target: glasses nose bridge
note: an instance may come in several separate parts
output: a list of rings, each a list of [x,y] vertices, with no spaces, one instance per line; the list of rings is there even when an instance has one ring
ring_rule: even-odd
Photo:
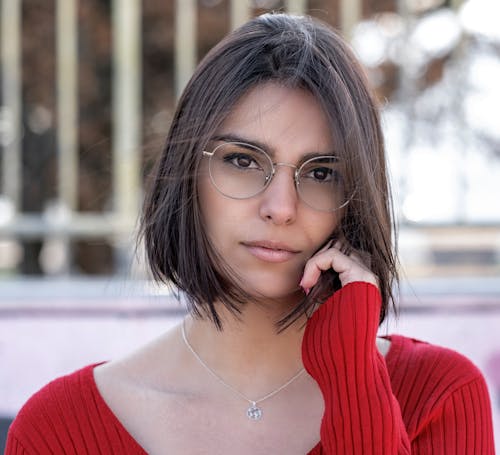
[[[296,188],[298,184],[298,173],[299,167],[293,164],[289,163],[282,162],[278,162],[274,163],[273,161],[272,166],[272,172],[270,176],[269,177],[269,184],[276,172],[278,167],[282,166],[294,169],[293,177]]]

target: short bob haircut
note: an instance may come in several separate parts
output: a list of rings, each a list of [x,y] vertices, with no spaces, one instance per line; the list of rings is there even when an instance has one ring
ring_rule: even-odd
[[[347,248],[356,250],[369,261],[370,268],[378,277],[382,300],[380,323],[384,320],[389,304],[393,299],[392,285],[397,281],[396,259],[392,240],[393,225],[392,206],[387,175],[384,145],[376,102],[369,90],[363,70],[351,51],[340,36],[329,26],[311,17],[282,14],[265,14],[251,20],[227,36],[204,57],[187,85],[178,103],[163,150],[150,181],[141,221],[141,234],[144,239],[147,258],[153,276],[157,281],[172,284],[185,294],[191,313],[198,317],[208,317],[220,330],[223,326],[214,302],[219,301],[236,314],[250,297],[237,283],[234,273],[212,247],[204,229],[197,193],[197,172],[203,151],[238,100],[253,87],[264,82],[276,82],[287,87],[306,89],[319,101],[329,121],[336,150],[345,167],[344,182],[350,198],[336,232],[332,232],[332,238],[344,238]],[[338,276],[332,271],[324,273],[309,295],[278,322],[278,327],[287,327],[340,287]]]

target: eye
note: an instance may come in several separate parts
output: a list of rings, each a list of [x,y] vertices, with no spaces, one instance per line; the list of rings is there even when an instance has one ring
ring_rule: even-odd
[[[260,169],[261,167],[255,158],[250,154],[239,152],[229,153],[225,154],[223,159],[224,163],[230,164],[240,169]]]
[[[327,167],[315,167],[310,169],[309,169],[304,173],[302,174],[302,178],[309,179],[314,183],[338,183],[340,180],[340,175],[338,171],[334,169]]]
[[[333,178],[334,170],[326,167],[317,167],[315,168],[310,170],[306,176],[307,178],[311,178],[319,182],[328,182],[332,180]]]
[[[316,184],[325,184],[336,185],[342,180],[338,160],[334,157],[319,157],[319,158],[311,160],[303,164],[300,170],[300,178],[309,183]]]

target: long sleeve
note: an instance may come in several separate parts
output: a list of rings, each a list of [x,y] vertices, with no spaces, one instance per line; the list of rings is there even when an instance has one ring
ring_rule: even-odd
[[[494,455],[491,406],[485,381],[480,372],[469,360],[454,351],[396,335],[391,337],[391,348],[386,360],[381,356],[376,346],[376,335],[380,305],[380,296],[376,286],[360,282],[347,285],[337,292],[315,312],[307,324],[302,347],[304,365],[321,389],[326,404],[320,432],[321,440],[309,455],[344,454],[387,455],[395,454],[432,455]]]
[[[376,338],[381,301],[378,289],[374,286],[367,283],[350,283],[337,292],[314,313],[307,325],[303,342],[303,358],[304,366],[320,387],[325,403],[325,410],[320,431],[321,439],[320,450],[312,453],[335,454],[369,454],[373,455],[410,454],[410,447],[398,403],[392,392],[390,379],[384,359],[379,353],[376,346]]]

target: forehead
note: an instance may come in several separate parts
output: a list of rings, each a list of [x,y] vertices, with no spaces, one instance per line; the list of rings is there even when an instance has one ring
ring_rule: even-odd
[[[330,154],[333,149],[332,131],[327,118],[320,104],[312,94],[304,89],[287,87],[272,81],[257,85],[240,98],[217,131],[217,136],[234,136],[252,143],[263,145],[266,150],[273,154],[288,155],[301,155],[308,153]]]

